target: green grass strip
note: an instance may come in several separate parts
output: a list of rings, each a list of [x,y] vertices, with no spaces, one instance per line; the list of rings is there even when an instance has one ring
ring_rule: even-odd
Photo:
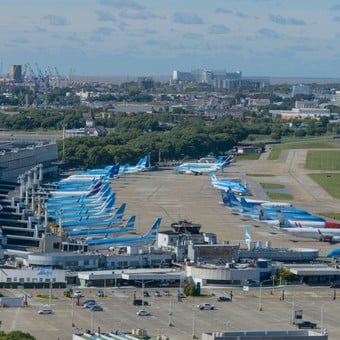
[[[338,151],[332,151],[328,150],[320,151],[316,151],[312,150],[314,151],[308,151],[307,156],[306,165],[304,166],[308,169],[313,170],[317,170],[336,171],[340,170],[340,150]]]
[[[330,195],[335,198],[340,199],[340,173],[320,173],[316,174],[309,174],[310,177],[317,183]]]
[[[275,160],[279,159],[280,155],[283,150],[292,149],[314,149],[337,148],[337,146],[333,144],[328,142],[316,141],[312,141],[308,142],[302,142],[288,143],[273,145],[271,147],[271,151],[268,160]]]
[[[273,192],[269,192],[265,194],[272,200],[293,200],[294,196],[290,194],[284,193],[277,193]]]
[[[262,188],[267,189],[284,189],[285,187],[284,185],[277,183],[262,183],[261,181],[260,186],[261,184]]]

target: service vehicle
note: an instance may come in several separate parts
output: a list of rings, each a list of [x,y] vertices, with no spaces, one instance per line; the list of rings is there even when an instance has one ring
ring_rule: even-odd
[[[197,308],[201,310],[212,310],[216,307],[212,304],[208,303],[204,303],[197,305]]]

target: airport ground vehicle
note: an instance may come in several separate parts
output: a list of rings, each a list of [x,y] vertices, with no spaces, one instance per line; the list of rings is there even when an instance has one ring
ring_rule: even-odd
[[[145,310],[140,310],[135,313],[139,316],[148,316],[151,314]]]
[[[99,305],[96,304],[94,305],[89,309],[92,311],[103,311],[103,308]]]
[[[208,303],[204,303],[197,305],[197,308],[201,310],[212,310],[216,307],[212,304]]]
[[[133,305],[140,306],[144,306],[142,305],[146,306],[149,305],[148,301],[144,301],[140,299],[136,299],[134,300],[133,301]]]
[[[217,298],[217,301],[220,302],[229,302],[232,300],[228,297],[224,296],[221,296]]]
[[[42,309],[38,311],[38,314],[52,314],[52,310],[50,309]]]
[[[76,290],[75,292],[74,290],[73,296],[76,297],[82,297],[83,295],[81,291],[80,290]]]
[[[92,299],[88,299],[86,300],[82,303],[82,305],[83,307],[88,304],[90,303],[91,305],[91,303],[96,304],[96,301]]]
[[[96,305],[96,302],[94,301],[89,301],[91,302],[84,303],[83,306],[85,308],[91,308]]]
[[[297,324],[297,325],[299,329],[304,328],[316,328],[317,326],[317,324],[310,321],[303,321]]]

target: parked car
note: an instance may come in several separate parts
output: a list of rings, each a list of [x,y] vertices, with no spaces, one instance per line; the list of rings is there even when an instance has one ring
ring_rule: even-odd
[[[197,305],[197,308],[201,310],[212,310],[216,307],[212,304],[208,303],[204,303]]]
[[[185,298],[186,297],[184,293],[179,291],[177,293],[177,297],[180,298]]]
[[[97,296],[100,297],[104,297],[105,295],[104,291],[102,290],[97,290],[96,293]]]
[[[88,299],[86,300],[82,303],[83,308],[86,304],[90,303],[94,303],[95,305],[96,301],[92,299]]]
[[[98,304],[94,301],[89,301],[91,302],[84,303],[83,306],[85,308],[91,308],[96,305]]]
[[[220,302],[229,302],[232,300],[228,297],[224,296],[219,296],[221,297],[218,297],[217,301]]]
[[[144,297],[149,297],[150,295],[148,291],[144,291],[143,294]]]
[[[140,310],[135,313],[139,316],[147,316],[151,315],[148,311],[144,310]]]
[[[297,325],[299,329],[304,328],[313,328],[313,329],[317,327],[317,324],[310,321],[303,321],[297,324]]]
[[[133,301],[133,305],[144,306],[142,305],[147,306],[149,305],[148,301],[144,301],[141,299],[136,299],[134,300]]]
[[[81,291],[80,290],[76,290],[75,292],[74,290],[73,296],[76,297],[82,297],[83,296]]]
[[[164,296],[170,296],[171,295],[169,290],[164,290],[163,292]]]
[[[38,311],[38,314],[52,314],[52,310],[50,309],[42,309]]]
[[[99,305],[96,304],[94,305],[89,309],[92,311],[103,311],[103,308]]]
[[[161,295],[162,294],[158,291],[155,291],[154,294],[155,297],[160,297]]]

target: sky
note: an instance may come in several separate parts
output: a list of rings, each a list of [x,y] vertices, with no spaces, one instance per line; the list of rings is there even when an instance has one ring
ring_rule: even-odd
[[[330,78],[340,77],[340,0],[132,0],[3,0],[1,4],[0,39],[0,74],[8,74],[11,64],[30,65],[33,70],[39,69],[62,75],[113,76],[171,76],[174,70],[186,72],[199,69],[216,70],[230,72],[241,71],[243,76]]]

